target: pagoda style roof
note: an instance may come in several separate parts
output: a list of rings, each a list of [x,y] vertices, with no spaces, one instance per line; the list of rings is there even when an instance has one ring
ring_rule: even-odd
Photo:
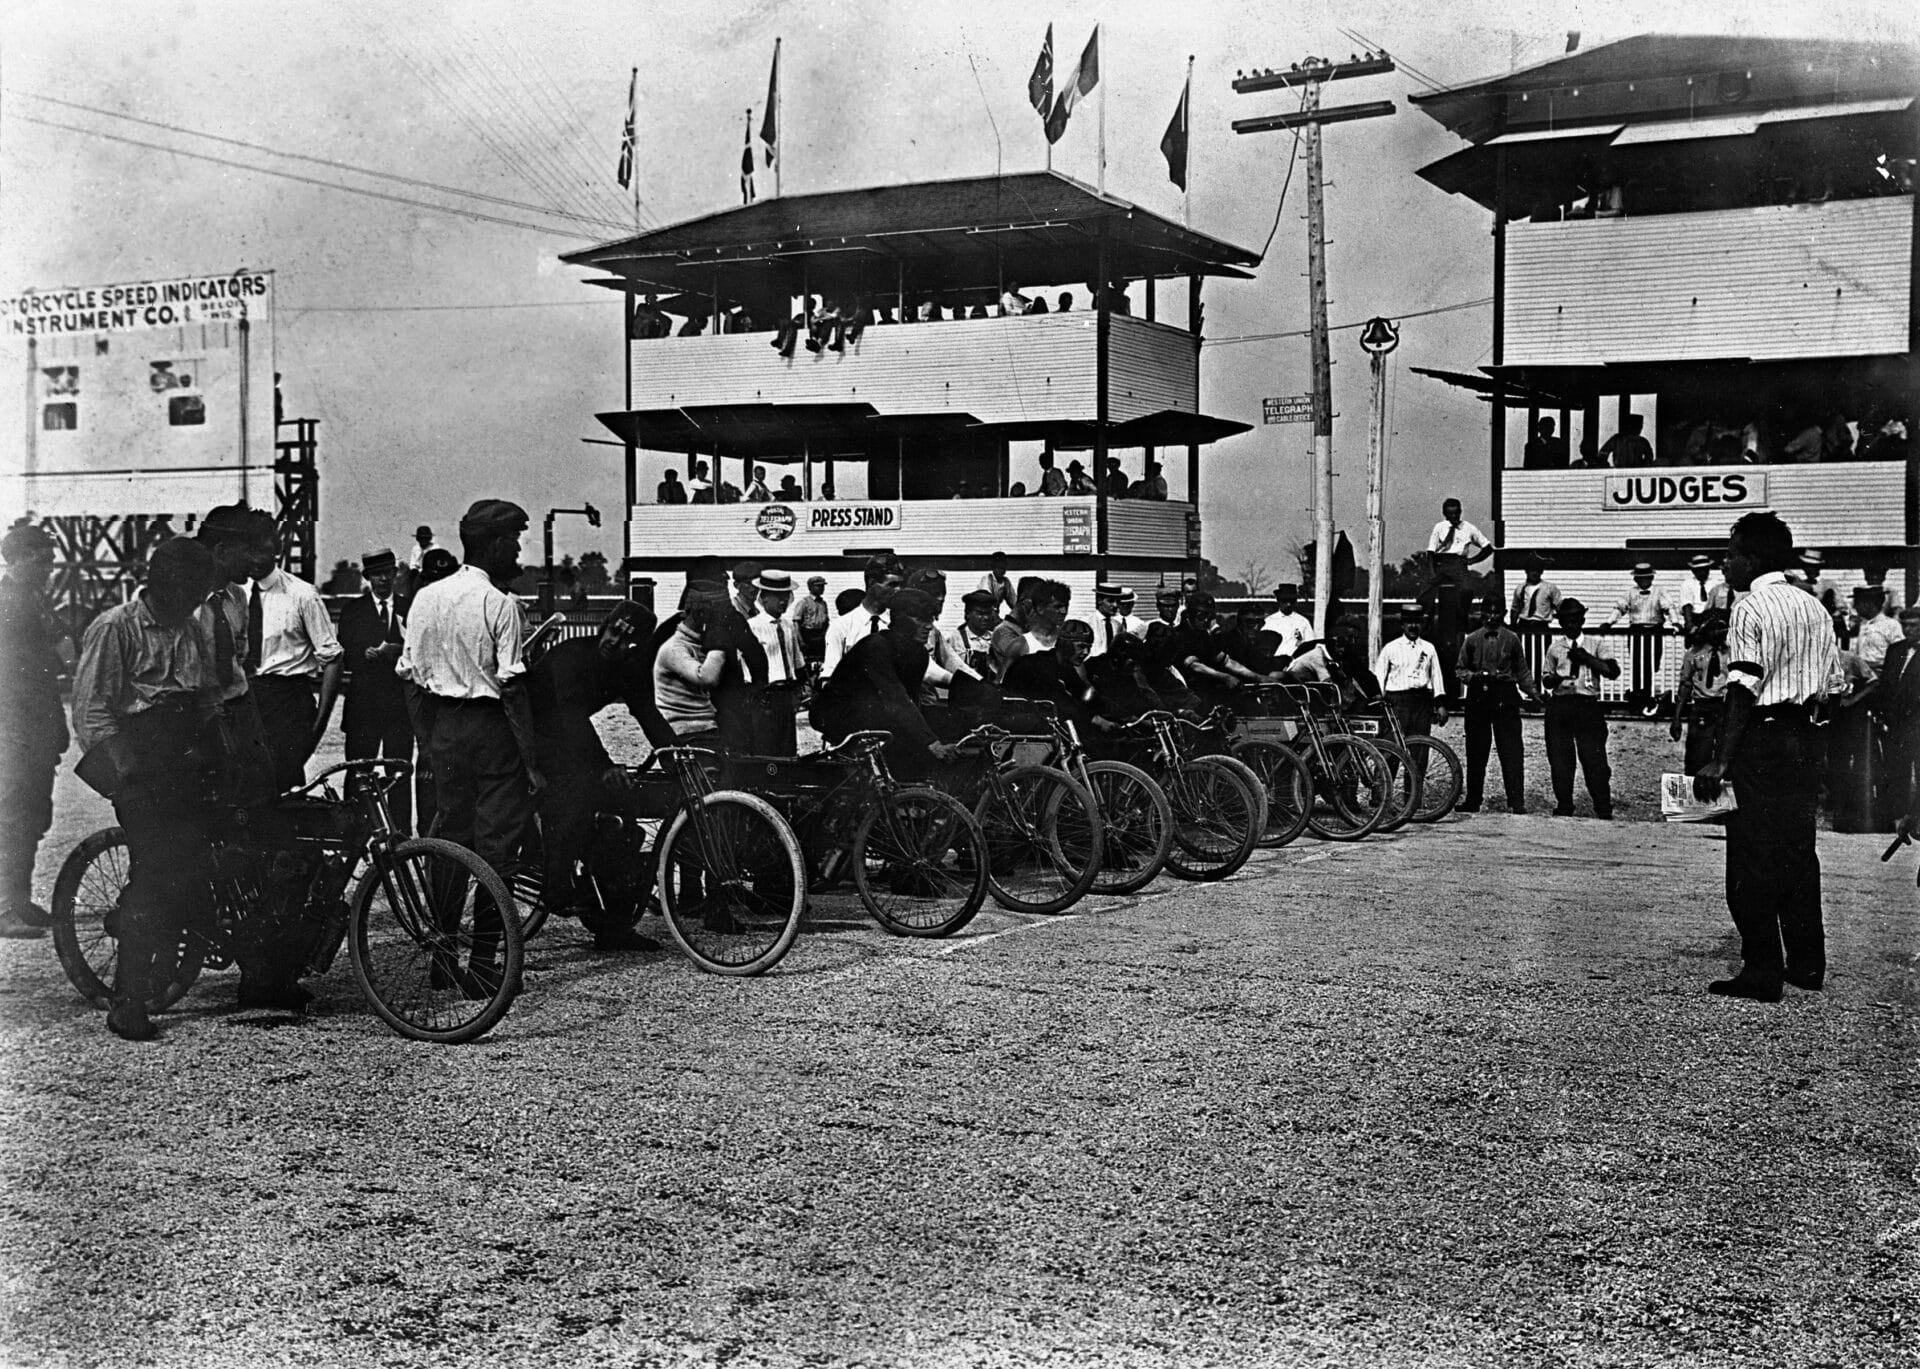
[[[913,183],[771,198],[564,255],[562,261],[613,273],[590,283],[749,304],[769,302],[802,292],[848,292],[883,297],[896,293],[995,296],[1006,286],[1083,288],[1095,275],[1098,240],[1105,234],[1110,278],[1117,281],[1154,276],[1204,275],[1248,278],[1260,255],[1198,232],[1053,171]]]
[[[1915,94],[1920,88],[1920,51],[1896,43],[1691,35],[1639,35],[1544,61],[1494,78],[1409,97],[1411,103],[1457,134],[1476,144],[1527,129],[1565,129],[1572,125],[1736,113],[1798,103],[1854,101]]]

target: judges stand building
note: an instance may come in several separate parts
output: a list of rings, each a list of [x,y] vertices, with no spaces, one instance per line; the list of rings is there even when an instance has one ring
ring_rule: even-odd
[[[1891,568],[1888,584],[1914,603],[1920,524],[1912,442],[1916,408],[1913,185],[1920,61],[1913,50],[1865,43],[1643,35],[1491,79],[1414,97],[1414,104],[1473,145],[1422,169],[1424,179],[1493,211],[1493,362],[1476,375],[1440,375],[1491,400],[1491,513],[1503,571],[1517,569],[1529,549],[1551,557],[1551,579],[1605,613],[1628,585],[1631,564],[1651,561],[1669,591],[1680,589],[1690,553],[1723,547],[1730,522],[1751,509],[1776,510],[1805,547],[1819,548],[1841,593],[1873,563]]]
[[[1074,613],[1090,610],[1092,585],[1101,574],[1150,593],[1198,563],[1201,447],[1250,426],[1200,412],[1200,295],[1205,277],[1247,278],[1258,257],[1049,171],[770,199],[565,256],[567,262],[612,273],[589,282],[621,291],[629,301],[627,407],[598,416],[627,449],[627,572],[665,608],[677,601],[688,558],[710,554],[828,576],[834,591],[859,583],[859,558],[881,549],[948,571],[954,600],[1004,551],[1013,574],[1053,575],[1074,587]],[[764,502],[665,504],[652,502],[668,468],[689,483],[702,462],[710,482],[749,490],[754,466],[766,466],[771,487],[790,475],[800,495]],[[1146,481],[1149,460],[1164,467],[1165,498],[1121,497],[1114,491],[1039,498],[1045,452],[1063,473],[1077,461],[1089,480],[1116,457],[1129,484]],[[811,298],[873,318],[855,337],[810,351],[804,331],[786,358],[773,331]],[[1049,312],[1002,317],[1001,300],[1014,286]],[[661,326],[653,307],[669,313],[672,335],[635,338]],[[1155,310],[1170,302],[1181,324],[1158,321]]]

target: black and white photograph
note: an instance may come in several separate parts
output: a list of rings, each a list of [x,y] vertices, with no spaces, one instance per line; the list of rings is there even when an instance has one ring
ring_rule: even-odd
[[[1894,0],[1469,0],[1461,5],[767,1],[12,3],[0,11],[0,479],[0,1367],[34,1369],[630,1367],[634,1369],[1890,1369],[1920,1363],[1920,251],[1920,14]]]

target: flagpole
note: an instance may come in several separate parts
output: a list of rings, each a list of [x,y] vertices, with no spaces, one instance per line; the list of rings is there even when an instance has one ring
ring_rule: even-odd
[[[632,174],[630,176],[633,200],[634,227],[637,236],[641,230],[639,184],[639,177],[637,173],[637,138],[634,154],[636,164],[630,168]],[[630,103],[629,116],[631,120],[634,115],[632,93],[637,87],[637,66],[632,69],[630,88]]]
[[[1195,56],[1189,55],[1186,83],[1182,104],[1182,119],[1185,142],[1186,164],[1183,191],[1183,226],[1191,229],[1191,194],[1193,155],[1191,108],[1191,78]]]
[[[1096,24],[1094,36],[1096,60],[1100,67],[1099,78],[1100,99],[1098,144],[1097,190],[1103,195],[1106,165],[1106,144],[1105,139],[1107,103],[1106,94],[1110,82],[1107,78],[1105,56],[1098,48],[1101,25]]]
[[[784,91],[778,80],[778,70],[782,39],[777,35],[774,59],[775,82],[774,103],[776,142],[774,152],[774,168],[776,184],[775,194],[778,199],[781,194],[781,177],[786,128],[784,120]]]

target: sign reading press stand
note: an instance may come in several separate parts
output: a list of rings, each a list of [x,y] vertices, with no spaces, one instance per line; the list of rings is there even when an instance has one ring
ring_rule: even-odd
[[[1764,471],[1736,470],[1723,473],[1715,472],[1610,474],[1603,482],[1602,509],[1615,512],[1767,507],[1766,476]]]

